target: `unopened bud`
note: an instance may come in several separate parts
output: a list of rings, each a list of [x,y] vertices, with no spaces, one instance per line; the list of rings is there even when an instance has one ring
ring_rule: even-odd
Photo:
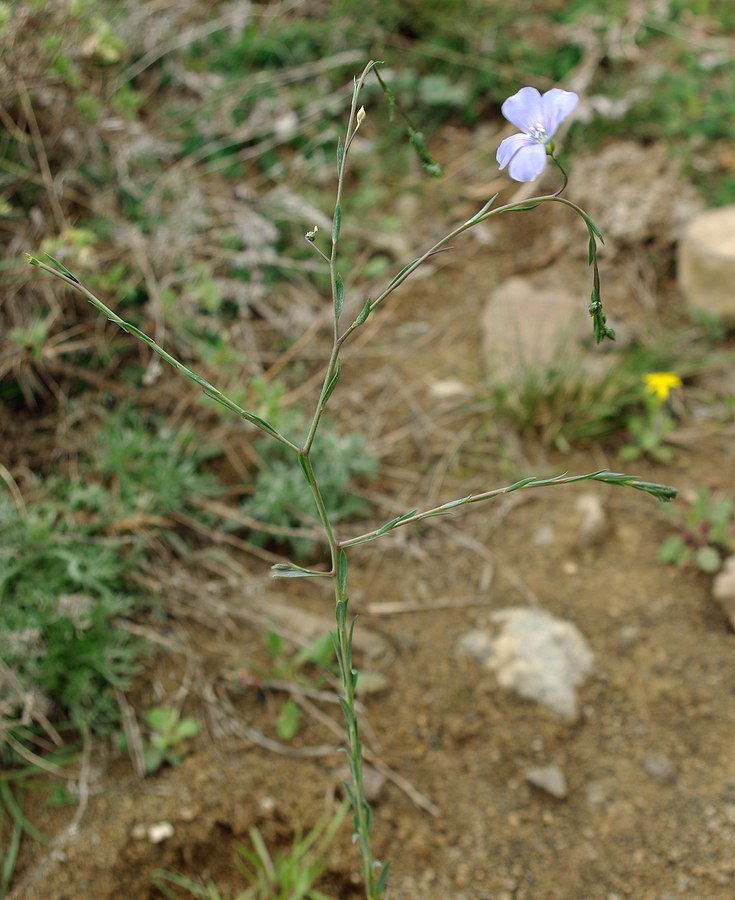
[[[364,106],[361,106],[357,113],[356,122],[356,129],[360,127],[366,115],[365,111]]]

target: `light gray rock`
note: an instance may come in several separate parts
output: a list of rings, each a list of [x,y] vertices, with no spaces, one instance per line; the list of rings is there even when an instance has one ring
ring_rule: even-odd
[[[729,321],[735,321],[735,294],[732,289],[735,282],[735,205],[704,211],[691,221],[683,235],[678,248],[678,282],[688,306],[706,313],[713,313]]]
[[[713,597],[719,602],[728,618],[733,629],[735,630],[735,554],[726,559],[721,570],[714,579],[712,589]]]
[[[582,285],[579,290],[568,287],[564,275],[555,276],[553,269],[540,276],[514,276],[501,283],[493,291],[482,315],[483,348],[487,369],[495,382],[501,384],[517,383],[532,373],[543,375],[562,359],[568,364],[570,356],[582,356],[581,339],[590,333],[588,310],[588,293]]]
[[[575,508],[578,518],[576,540],[576,544],[582,548],[599,544],[604,538],[608,529],[608,521],[603,504],[598,494],[587,492],[580,495],[575,502]]]
[[[656,753],[647,755],[644,760],[643,764],[645,770],[650,777],[661,784],[673,784],[677,779],[676,769],[670,759],[666,755]]]
[[[455,647],[455,653],[458,655],[468,655],[480,662],[484,662],[493,652],[494,641],[491,634],[486,629],[473,629],[460,637],[457,641]]]
[[[573,719],[577,716],[577,701],[576,688],[590,672],[593,661],[593,653],[584,637],[574,624],[558,618],[539,608],[512,607],[497,612],[491,617],[500,629],[492,642],[492,651],[483,664],[494,672],[499,685],[526,698],[534,700],[564,718]]]
[[[525,780],[557,799],[563,799],[567,797],[568,793],[568,787],[564,773],[558,765],[550,765],[534,767],[527,769],[524,773]]]
[[[615,141],[600,151],[575,161],[572,174],[575,201],[590,214],[604,236],[604,258],[609,259],[624,247],[639,247],[643,244],[674,246],[685,224],[702,208],[702,203],[692,185],[682,178],[678,168],[672,161],[663,144],[644,146],[633,142]],[[575,246],[580,253],[584,242],[576,242]]]

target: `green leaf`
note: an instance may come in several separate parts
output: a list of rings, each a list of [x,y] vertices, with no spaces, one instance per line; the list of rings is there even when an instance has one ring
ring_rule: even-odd
[[[533,483],[537,480],[536,476],[529,476],[518,481],[505,488],[504,492],[507,493],[513,492],[524,488],[529,485]]]
[[[355,320],[354,326],[360,326],[364,324],[370,314],[372,310],[371,303],[370,299],[368,298],[365,303],[361,311]]]
[[[295,736],[298,730],[302,715],[302,710],[292,699],[282,703],[276,724],[276,729],[279,739],[286,741],[292,740]]]
[[[681,564],[686,561],[686,557],[689,549],[684,540],[680,537],[670,537],[664,541],[659,551],[658,558],[660,562]]]
[[[468,224],[473,224],[479,221],[490,209],[500,193],[497,193],[491,197],[478,213],[476,213],[469,221],[468,219]]]
[[[348,605],[346,600],[341,600],[336,603],[336,608],[335,612],[337,625],[338,629],[343,630],[346,622],[347,608]]]
[[[348,562],[346,554],[344,550],[340,550],[338,565],[338,577],[341,596],[345,595],[346,591],[348,571]]]
[[[417,257],[403,267],[399,272],[390,282],[388,288],[392,287],[421,257]]]
[[[580,209],[580,214],[585,222],[591,234],[601,241],[600,242],[604,244],[604,239],[599,229],[593,221],[588,214],[581,210]]]
[[[154,707],[147,710],[143,713],[143,718],[149,728],[160,733],[168,733],[177,723],[179,716],[178,712],[174,708],[166,707]]]
[[[337,149],[337,168],[338,176],[341,176],[344,156],[344,150],[341,138],[342,137],[338,136]]]
[[[324,392],[322,402],[326,403],[337,385],[341,374],[341,365],[339,361],[337,362],[334,373],[327,385]]]
[[[406,513],[398,516],[381,526],[376,534],[381,535],[387,533],[414,516],[419,510],[415,508]]]
[[[45,254],[51,261],[56,268],[63,274],[75,283],[80,284],[79,280],[59,261],[49,254],[45,252]]]
[[[337,273],[335,281],[335,315],[338,320],[342,314],[344,303],[345,290],[342,276]]]
[[[720,554],[716,548],[710,545],[698,548],[694,558],[697,565],[702,571],[708,574],[715,574],[720,568],[722,564],[722,560]]]
[[[298,458],[299,464],[306,480],[308,484],[312,485],[313,477],[310,468],[308,460],[303,453],[299,453]]]
[[[416,151],[421,161],[426,172],[433,177],[443,177],[443,170],[440,164],[436,162],[427,150],[423,134],[409,127],[408,131],[410,143]]]
[[[376,890],[379,898],[385,889],[390,866],[390,860],[382,865],[376,886]],[[379,861],[375,861],[374,865],[381,865]]]
[[[296,565],[292,563],[279,563],[272,566],[270,570],[274,573],[274,577],[287,578],[322,577],[329,577],[329,573],[322,571],[310,570]]]
[[[176,743],[195,737],[200,733],[200,724],[198,720],[192,717],[186,717],[181,719],[175,728],[172,737],[172,741]]]
[[[335,207],[332,226],[332,243],[336,244],[339,238],[341,227],[341,208],[338,203]]]

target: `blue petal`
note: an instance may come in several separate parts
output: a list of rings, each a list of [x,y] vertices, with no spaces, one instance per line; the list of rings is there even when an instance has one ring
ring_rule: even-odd
[[[534,145],[533,140],[525,134],[515,134],[502,141],[497,150],[496,157],[500,170],[504,169],[511,161],[515,155],[525,147],[529,147]]]
[[[544,122],[543,114],[544,108],[541,95],[537,89],[532,87],[523,87],[517,93],[506,99],[502,105],[501,110],[504,117],[523,132],[528,133],[536,126]]]
[[[559,125],[576,107],[579,99],[576,93],[554,88],[544,93],[540,99],[542,110],[540,121],[544,126],[549,139],[553,136]]]
[[[545,145],[534,143],[529,143],[521,148],[510,161],[509,174],[514,180],[522,182],[530,182],[539,176],[545,167],[547,158]]]

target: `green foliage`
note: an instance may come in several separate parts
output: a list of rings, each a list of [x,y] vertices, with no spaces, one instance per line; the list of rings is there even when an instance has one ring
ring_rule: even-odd
[[[277,678],[318,689],[322,687],[324,682],[324,672],[336,670],[334,644],[331,634],[326,634],[316,638],[293,653],[284,639],[275,631],[268,631],[266,635],[267,648],[272,659],[273,672]],[[276,729],[279,739],[286,741],[292,740],[298,732],[302,717],[301,707],[294,700],[285,700],[280,707],[276,723]]]
[[[146,774],[153,774],[165,765],[173,766],[178,765],[189,750],[188,742],[200,733],[200,723],[193,717],[181,717],[179,710],[171,707],[153,707],[143,712],[143,719],[149,732],[143,738],[143,763]],[[127,740],[123,734],[118,741],[121,750],[128,750]]]
[[[36,698],[37,708],[46,717],[52,714],[68,717],[76,727],[104,733],[117,721],[118,713],[113,688],[128,689],[132,675],[138,670],[143,644],[121,625],[139,602],[125,580],[134,555],[124,548],[120,540],[102,537],[70,515],[64,504],[53,497],[29,507],[22,515],[4,492],[0,499],[0,657],[14,672],[24,693]],[[8,697],[11,707],[21,705],[22,697]],[[26,728],[17,727],[16,736],[22,739]]]
[[[348,805],[344,802],[333,816],[322,818],[306,835],[297,830],[290,848],[270,853],[260,831],[256,827],[249,830],[250,846],[235,845],[235,864],[249,886],[243,891],[237,894],[235,900],[329,900],[329,896],[314,887],[326,868],[326,853],[346,815]],[[174,899],[179,896],[168,885],[184,888],[193,896],[205,900],[225,900],[226,895],[221,894],[214,882],[201,884],[174,872],[155,870],[151,875],[152,884],[166,897]]]
[[[0,496],[0,658],[15,671],[23,691],[35,698],[44,717],[67,718],[76,726],[105,734],[120,718],[113,689],[125,690],[137,669],[144,644],[124,628],[124,620],[144,604],[130,584],[130,574],[142,557],[149,528],[166,525],[164,517],[173,512],[191,510],[194,500],[215,490],[214,479],[199,468],[213,450],[196,441],[193,428],[170,428],[158,417],[123,405],[108,416],[89,446],[89,459],[82,462],[82,479],[53,479],[37,486],[39,499],[21,512],[4,491]],[[120,535],[126,530],[133,532],[132,541]]]
[[[699,491],[695,500],[683,515],[679,514],[675,519],[675,526],[679,534],[666,539],[661,547],[659,555],[660,561],[681,566],[694,565],[704,572],[712,574],[718,571],[721,566],[723,558],[735,550],[735,502],[730,498],[713,495],[705,489]]]
[[[611,135],[624,133],[631,138],[644,141],[664,141],[711,205],[722,205],[735,202],[735,175],[729,150],[735,137],[735,124],[730,113],[735,95],[735,74],[727,47],[735,22],[735,8],[729,0],[703,0],[699,3],[677,0],[649,12],[635,35],[628,54],[611,54],[597,84],[592,87],[612,100],[624,112],[616,116],[601,115],[588,124],[574,126],[574,132],[584,143],[595,144]],[[599,8],[586,8],[585,0],[572,5],[583,13],[574,20],[601,26],[600,43],[603,47],[608,40]],[[643,57],[656,65],[641,65]]]
[[[626,424],[632,442],[623,446],[619,453],[621,460],[630,461],[645,457],[660,463],[670,463],[674,457],[674,450],[666,441],[676,426],[676,421],[670,410],[664,406],[659,406],[655,408],[649,406],[644,414],[631,415]]]
[[[534,434],[543,444],[567,452],[571,447],[600,441],[626,428],[641,402],[643,373],[662,365],[664,360],[681,357],[681,353],[667,345],[639,347],[601,359],[603,366],[601,374],[591,373],[580,366],[578,358],[570,357],[567,347],[560,345],[547,370],[539,372],[532,368],[521,368],[513,382],[492,387],[488,399],[496,415],[511,423],[523,434]]]
[[[256,449],[263,463],[254,480],[252,495],[243,502],[243,509],[255,519],[283,528],[309,528],[317,523],[314,501],[309,487],[288,448],[274,446],[266,438],[256,442]],[[367,501],[349,489],[355,478],[373,476],[377,469],[377,459],[371,452],[364,438],[356,434],[340,434],[332,422],[324,421],[315,440],[314,465],[322,496],[334,522],[365,513]],[[305,414],[296,408],[284,409],[280,407],[280,388],[276,388],[262,403],[272,415],[267,420],[283,433],[285,423],[291,432],[306,432]],[[313,552],[316,543],[311,537],[292,535],[284,538],[296,557],[303,560]],[[253,533],[252,540],[257,544],[264,544],[268,538],[266,534]]]
[[[171,428],[162,417],[127,404],[122,404],[107,413],[92,449],[92,458],[97,471],[104,481],[105,490],[94,487],[84,501],[97,515],[164,517],[173,512],[192,512],[197,498],[210,496],[218,490],[215,478],[202,469],[202,464],[220,451],[210,442],[202,442],[193,427],[187,425]]]

